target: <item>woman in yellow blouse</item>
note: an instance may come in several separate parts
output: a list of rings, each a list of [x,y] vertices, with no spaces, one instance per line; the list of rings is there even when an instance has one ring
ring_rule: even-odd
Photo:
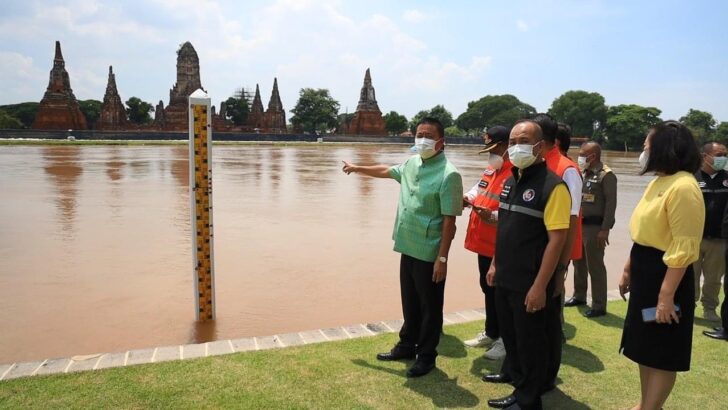
[[[691,265],[698,257],[705,214],[702,194],[693,175],[699,167],[701,160],[696,143],[687,127],[675,121],[667,121],[656,125],[648,134],[640,160],[643,174],[653,171],[658,177],[651,181],[632,215],[629,227],[634,244],[619,284],[620,294],[631,293],[621,343],[623,354],[639,365],[641,388],[641,402],[632,409],[645,410],[661,409],[675,384],[676,372],[689,370],[690,365],[694,311],[694,283]],[[649,307],[656,311],[651,319],[649,313]]]

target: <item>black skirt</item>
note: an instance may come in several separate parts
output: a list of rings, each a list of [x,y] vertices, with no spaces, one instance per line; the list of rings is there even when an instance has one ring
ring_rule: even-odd
[[[631,272],[630,295],[621,343],[621,350],[626,357],[641,365],[668,371],[688,371],[690,367],[695,303],[693,271],[692,266],[688,267],[675,293],[674,303],[682,308],[679,324],[644,323],[642,317],[642,309],[656,306],[659,294],[667,269],[662,259],[664,252],[654,248],[640,245],[635,242],[631,251]]]

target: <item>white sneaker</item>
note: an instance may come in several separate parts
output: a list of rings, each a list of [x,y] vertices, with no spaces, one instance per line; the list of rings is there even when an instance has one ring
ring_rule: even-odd
[[[703,318],[709,321],[717,322],[721,320],[721,318],[716,314],[715,310],[712,310],[706,309],[705,308]]]
[[[485,331],[478,333],[476,338],[464,341],[464,344],[469,347],[485,347],[493,345],[496,341],[486,335]]]
[[[503,343],[502,338],[498,338],[492,346],[483,356],[487,359],[494,360],[503,359],[506,355],[506,351]]]

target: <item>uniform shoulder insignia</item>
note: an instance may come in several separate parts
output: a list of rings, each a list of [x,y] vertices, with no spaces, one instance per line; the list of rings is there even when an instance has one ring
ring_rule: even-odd
[[[609,166],[605,165],[603,165],[603,171],[605,174],[608,173],[613,172]]]

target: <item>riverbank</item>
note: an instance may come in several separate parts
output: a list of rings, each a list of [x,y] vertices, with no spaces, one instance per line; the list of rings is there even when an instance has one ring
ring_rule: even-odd
[[[21,144],[25,141],[64,141],[76,143],[92,141],[97,144],[108,144],[128,142],[135,144],[147,142],[157,144],[168,142],[184,142],[188,140],[188,132],[164,132],[100,131],[91,130],[79,131],[46,131],[22,129],[16,130],[0,129],[0,141],[17,141]],[[285,143],[358,143],[381,144],[412,144],[412,137],[392,136],[336,135],[290,134],[268,134],[225,132],[213,132],[213,142],[262,142]],[[449,145],[475,145],[484,143],[481,137],[451,137],[447,139]],[[73,137],[73,141],[68,141],[69,137]]]
[[[482,329],[482,321],[446,326],[439,349],[438,369],[420,379],[406,379],[405,372],[410,362],[377,362],[374,353],[388,350],[398,338],[394,332],[371,337],[313,344],[263,351],[253,351],[213,357],[79,373],[18,379],[0,383],[0,408],[93,407],[136,408],[380,408],[483,407],[488,399],[510,394],[511,386],[486,384],[479,379],[483,373],[499,370],[500,362],[484,360],[481,349],[465,348],[462,342]],[[610,315],[592,320],[581,317],[579,308],[566,309],[566,343],[558,388],[544,396],[544,407],[557,409],[624,409],[634,405],[639,397],[639,381],[635,364],[619,354],[618,347],[626,302],[609,302]],[[721,358],[728,356],[728,343],[712,340],[699,334],[710,324],[697,318],[694,336],[692,371],[680,374],[666,408],[682,408],[696,405],[702,409],[722,409],[728,407],[728,400],[719,393],[728,382]]]

